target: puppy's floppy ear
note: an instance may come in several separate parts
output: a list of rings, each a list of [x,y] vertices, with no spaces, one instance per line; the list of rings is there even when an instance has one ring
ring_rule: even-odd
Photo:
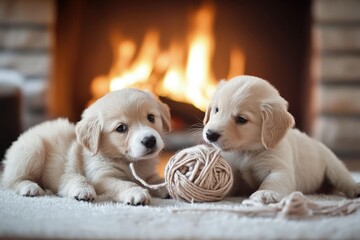
[[[158,99],[159,110],[160,108],[161,117],[163,128],[163,129],[165,132],[169,132],[171,129],[171,117],[170,110],[167,104],[163,103],[159,100]]]
[[[287,111],[287,103],[284,99],[280,99],[283,101],[267,102],[261,104],[262,128],[261,137],[263,145],[267,149],[271,149],[275,148],[280,141],[286,134],[289,129],[294,126],[294,119],[292,115]]]
[[[100,139],[102,128],[102,126],[98,117],[92,116],[90,117],[85,117],[80,121],[76,124],[75,131],[77,139],[80,144],[91,152],[93,156],[97,154],[99,146]]]

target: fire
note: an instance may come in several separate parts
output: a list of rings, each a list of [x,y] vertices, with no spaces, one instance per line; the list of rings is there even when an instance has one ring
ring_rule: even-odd
[[[114,72],[111,77],[110,86],[111,91],[117,90],[123,88],[137,86],[147,82],[149,78],[153,68],[153,62],[158,52],[158,47],[159,35],[157,31],[149,31],[146,35],[142,47],[139,52],[138,57],[134,61],[132,65],[128,68],[123,70],[120,75],[116,70],[111,71]],[[133,43],[131,41],[125,42],[122,46],[120,43],[119,55],[120,59],[124,56],[127,61],[131,56],[133,56],[135,48]],[[128,58],[125,57],[128,56]]]
[[[189,103],[201,110],[205,110],[216,87],[216,81],[214,75],[211,70],[211,62],[215,48],[215,43],[213,35],[213,24],[215,16],[215,9],[213,5],[209,4],[205,4],[195,13],[192,24],[191,32],[187,41],[188,50],[181,44],[177,42],[173,42],[167,51],[161,50],[159,44],[160,36],[157,30],[150,30],[146,33],[142,44],[136,57],[135,56],[137,46],[132,40],[123,40],[119,42],[116,51],[116,60],[112,67],[108,76],[98,76],[92,83],[92,91],[94,98],[98,98],[107,92],[129,87],[134,87],[149,90],[160,96],[171,98],[176,101]],[[234,49],[230,55],[229,77],[236,75],[243,74],[244,68],[244,57],[242,53],[239,49]]]

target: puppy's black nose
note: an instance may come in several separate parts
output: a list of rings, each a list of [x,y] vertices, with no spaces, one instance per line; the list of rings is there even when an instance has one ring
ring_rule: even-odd
[[[220,136],[220,134],[216,132],[214,132],[210,130],[209,129],[206,133],[206,137],[210,142],[214,142],[218,140]]]
[[[156,138],[153,136],[147,136],[149,137],[145,137],[141,142],[145,147],[150,148],[154,147],[156,144]]]

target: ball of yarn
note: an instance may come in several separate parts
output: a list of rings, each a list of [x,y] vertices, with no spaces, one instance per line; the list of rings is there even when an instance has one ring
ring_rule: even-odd
[[[165,179],[169,193],[174,199],[187,201],[190,202],[205,202],[222,200],[232,187],[233,181],[233,177],[231,168],[227,162],[220,155],[220,151],[205,145],[199,145],[185,149],[175,154],[169,161],[165,169]]]

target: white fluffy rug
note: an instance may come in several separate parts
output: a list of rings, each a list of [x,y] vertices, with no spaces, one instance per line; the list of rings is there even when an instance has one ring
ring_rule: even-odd
[[[30,198],[19,196],[8,190],[0,190],[0,238],[4,239],[11,238],[28,238],[37,239],[41,238],[82,239],[240,239],[348,239],[356,239],[360,237],[360,209],[346,216],[320,216],[297,219],[287,219],[279,215],[270,215],[266,217],[245,217],[235,212],[239,209],[250,209],[251,207],[239,204],[244,200],[240,198],[228,198],[218,203],[189,204],[171,200],[153,199],[151,205],[134,207],[116,203],[89,203],[53,196]],[[337,196],[312,195],[307,197],[320,205],[324,205],[340,203],[345,199]],[[360,173],[353,173],[355,180],[360,181]]]

